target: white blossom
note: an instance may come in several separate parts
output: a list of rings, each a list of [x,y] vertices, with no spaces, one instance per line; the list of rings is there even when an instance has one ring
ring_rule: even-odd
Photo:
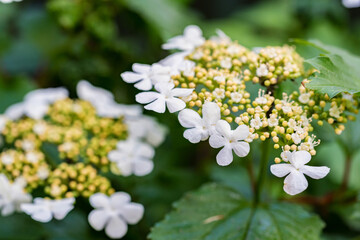
[[[26,184],[23,179],[18,178],[12,183],[10,183],[8,179],[4,174],[0,174],[0,204],[1,214],[2,216],[6,216],[10,215],[16,211],[20,211],[20,204],[30,202],[32,198],[31,195],[25,192],[24,188]]]
[[[347,8],[359,8],[360,6],[360,0],[342,0],[342,4]]]
[[[151,65],[135,63],[132,67],[133,72],[125,72],[121,74],[121,76],[125,82],[130,83],[135,83],[134,87],[140,90],[148,90],[152,89],[153,85],[159,82],[170,82],[172,72],[172,68],[167,66],[163,66],[157,63]]]
[[[220,61],[220,66],[223,68],[230,69],[232,66],[232,59],[228,57],[225,58]]]
[[[9,165],[13,163],[14,161],[14,156],[12,154],[8,153],[3,153],[1,157],[1,162],[5,165]]]
[[[245,140],[250,134],[248,126],[244,125],[238,126],[235,130],[231,130],[231,128],[228,122],[224,120],[219,120],[216,125],[216,133],[211,135],[209,141],[211,147],[215,148],[219,148],[223,147],[217,155],[216,159],[218,164],[222,166],[229,165],[233,160],[233,156],[232,151],[234,150],[235,154],[240,157],[244,157],[250,152],[250,147],[248,143],[241,140]]]
[[[300,94],[300,95],[298,99],[301,103],[306,104],[310,101],[310,98],[311,94],[309,93],[304,93]]]
[[[4,115],[10,119],[15,120],[19,119],[24,116],[34,119],[42,119],[46,115],[49,105],[58,100],[64,99],[64,98],[68,97],[68,92],[65,88],[59,87],[60,88],[55,88],[39,89],[32,91],[25,95],[24,101],[16,104],[12,105],[6,109]]]
[[[260,65],[256,70],[256,74],[258,77],[262,77],[267,76],[269,72],[267,67],[266,64],[260,64]]]
[[[329,115],[336,118],[339,118],[341,113],[342,113],[341,109],[336,105],[333,105],[329,110]]]
[[[6,3],[4,4],[15,2],[20,2],[23,0],[0,0],[1,3]]]
[[[295,195],[304,191],[308,187],[308,183],[304,175],[306,175],[314,179],[320,179],[324,177],[329,173],[330,169],[324,166],[320,167],[309,166],[305,165],[311,160],[311,156],[309,152],[305,151],[297,151],[299,152],[294,152],[288,156],[290,163],[284,163],[271,165],[270,169],[273,174],[278,177],[286,177],[284,181],[284,191],[291,195]]]
[[[54,218],[58,220],[64,219],[69,212],[74,208],[75,198],[70,198],[61,199],[51,200],[53,199],[35,198],[33,203],[25,203],[21,205],[22,211],[29,215],[36,221],[45,223],[50,221]]]
[[[217,36],[216,34],[216,36],[212,36],[210,39],[210,40],[215,42],[219,44],[227,44],[231,43],[231,38],[225,34],[222,30],[218,29],[216,31]]]
[[[162,45],[162,48],[167,50],[172,49],[178,49],[184,51],[191,51],[195,49],[195,47],[202,45],[205,41],[204,37],[202,36],[202,32],[200,28],[199,27],[194,25],[190,25],[185,28],[184,33],[183,35],[177,36],[172,38],[168,40],[168,42]]]
[[[83,80],[78,83],[76,88],[78,97],[83,100],[90,102],[95,108],[98,116],[112,118],[117,118],[121,116],[130,117],[136,117],[142,114],[141,106],[137,105],[129,105],[119,104],[116,102],[112,93],[104,89],[94,86],[88,82]]]
[[[276,114],[270,114],[270,118],[268,119],[268,123],[269,127],[274,127],[278,126],[279,122],[279,120]]]
[[[117,149],[112,151],[108,153],[108,157],[110,161],[115,162],[120,171],[123,176],[128,176],[134,174],[137,176],[143,176],[149,174],[152,170],[154,166],[152,159],[154,156],[154,149],[149,145],[145,143],[138,141],[130,139],[131,140],[121,141],[117,143]]]
[[[212,102],[207,102],[203,105],[202,112],[203,117],[201,118],[199,114],[195,111],[190,109],[185,109],[180,112],[178,116],[179,121],[182,126],[189,129],[185,130],[184,137],[192,143],[197,143],[206,140],[212,134],[216,131],[215,128],[217,121],[219,121],[221,117],[220,108],[216,103]]]
[[[251,127],[256,129],[260,129],[258,128],[262,127],[262,122],[259,116],[260,115],[255,115],[255,118],[251,119],[250,124]]]
[[[143,92],[136,95],[136,101],[143,104],[149,103],[143,107],[148,110],[152,110],[159,113],[164,113],[167,107],[170,113],[176,112],[184,109],[186,105],[184,101],[177,97],[186,97],[192,93],[194,89],[173,88],[175,87],[173,83],[159,83],[155,85],[156,92]]]
[[[213,96],[218,99],[221,99],[225,98],[225,89],[217,88],[212,92],[212,94]]]
[[[131,202],[131,199],[128,193],[122,192],[116,192],[109,197],[102,193],[97,193],[91,196],[89,200],[91,205],[96,209],[91,211],[88,217],[89,224],[96,230],[99,231],[105,228],[105,233],[111,238],[122,238],[126,233],[128,228],[127,224],[134,224],[138,223],[141,219],[143,215],[144,211],[144,207],[140,204]]]
[[[231,100],[235,103],[238,103],[242,100],[243,96],[241,93],[237,92],[232,92],[230,95]]]

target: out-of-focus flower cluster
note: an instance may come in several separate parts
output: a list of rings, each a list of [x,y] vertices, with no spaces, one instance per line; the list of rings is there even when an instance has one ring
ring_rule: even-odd
[[[22,211],[28,214],[36,221],[47,222],[53,218],[62,219],[70,212],[78,197],[89,198],[92,206],[96,209],[89,216],[89,222],[97,231],[105,228],[105,232],[112,238],[121,238],[127,232],[127,224],[136,224],[142,217],[144,210],[142,204],[132,203],[128,194],[123,192],[116,192],[107,174],[127,176],[134,174],[138,176],[143,176],[149,174],[153,168],[154,147],[161,144],[165,136],[165,129],[153,119],[143,115],[140,107],[123,105],[116,103],[112,94],[106,90],[95,87],[85,81],[81,81],[77,87],[78,99],[69,99],[67,89],[60,88],[36,90],[27,94],[22,102],[9,107],[1,117],[0,128],[3,141],[2,151],[0,155],[0,207],[3,215],[8,215],[16,211]],[[103,216],[98,216],[100,209],[104,210]]]
[[[179,112],[178,118],[181,125],[187,129],[183,136],[193,143],[209,139],[210,145],[214,148],[222,148],[216,157],[219,165],[229,165],[233,160],[233,152],[240,157],[246,156],[250,150],[249,144],[254,140],[267,141],[272,140],[274,149],[282,150],[281,155],[274,160],[276,164],[271,167],[272,173],[280,177],[287,176],[284,183],[284,191],[292,195],[300,193],[307,188],[307,181],[304,174],[316,179],[325,177],[330,169],[326,167],[312,167],[304,165],[316,154],[315,148],[320,142],[312,132],[314,123],[321,126],[326,122],[334,127],[336,134],[340,134],[345,128],[343,124],[353,119],[359,108],[359,98],[346,93],[342,93],[331,99],[326,95],[319,94],[306,88],[308,74],[304,71],[302,58],[291,45],[257,48],[250,50],[232,40],[220,30],[217,35],[207,40],[202,36],[202,31],[196,26],[187,26],[183,35],[172,38],[162,47],[166,49],[174,49],[181,50],[152,65],[133,64],[133,72],[126,72],[121,75],[125,82],[134,83],[136,88],[144,91],[135,96],[138,103],[147,104],[144,108],[161,113],[167,109],[171,112]],[[302,83],[298,85],[298,90],[292,93],[278,92],[283,81],[299,82],[299,78]],[[258,85],[258,93],[252,96],[248,90],[250,84]]]

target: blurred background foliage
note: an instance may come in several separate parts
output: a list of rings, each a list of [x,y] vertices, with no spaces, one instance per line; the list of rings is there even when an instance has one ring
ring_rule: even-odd
[[[341,47],[360,55],[360,9],[345,9],[339,0],[221,0],[58,0],[24,0],[23,2],[10,4],[0,4],[0,110],[4,111],[7,106],[21,100],[24,94],[34,88],[43,87],[66,86],[73,94],[78,80],[84,79],[114,92],[118,100],[125,103],[134,103],[135,89],[121,80],[120,73],[130,69],[133,62],[152,64],[168,54],[161,49],[161,44],[170,37],[181,33],[187,24],[197,24],[203,29],[205,36],[213,35],[216,29],[221,29],[232,38],[249,48],[285,44],[292,38],[319,39],[325,43]],[[214,155],[206,143],[194,145],[187,142],[182,136],[182,131],[174,115],[153,115],[169,128],[169,134],[166,141],[156,152],[154,172],[146,177],[117,178],[112,180],[122,189],[130,193],[134,200],[144,204],[146,209],[145,217],[138,225],[131,227],[126,239],[144,239],[153,224],[162,219],[171,208],[171,203],[181,197],[185,192],[196,188],[206,181],[213,180],[223,183],[237,189],[246,196],[250,197],[245,170],[245,161],[237,161],[226,169],[215,166]],[[0,219],[0,239],[70,239],[106,239],[104,234],[93,231],[87,224],[87,204],[78,203],[86,211],[74,211],[62,222],[54,222],[42,225],[30,220],[28,216],[18,215]],[[359,121],[350,126],[350,130],[341,138],[337,138],[330,129],[322,136],[325,140],[323,146],[319,147],[319,165],[321,161],[333,168],[328,180],[312,182],[308,192],[321,194],[340,185],[343,167],[347,154],[354,158],[354,168],[349,185],[355,192],[360,186],[359,170],[360,166],[359,138],[360,132]],[[360,234],[360,203],[332,211],[316,208],[328,225],[325,231],[324,239],[353,239]],[[272,178],[272,188],[268,189],[269,195],[280,196],[281,180]],[[312,53],[305,48],[298,48],[305,57]]]

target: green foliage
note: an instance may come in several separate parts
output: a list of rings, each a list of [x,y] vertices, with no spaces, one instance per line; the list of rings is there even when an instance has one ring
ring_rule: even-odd
[[[323,44],[318,41],[309,41],[309,42],[298,40],[297,42],[310,45],[323,51],[324,53],[317,57],[305,61],[318,70],[310,79],[312,81],[306,85],[311,89],[317,90],[323,93],[327,93],[331,97],[333,97],[339,93],[344,92],[352,93],[352,94],[360,92],[360,57],[356,56],[345,50],[332,46]]]
[[[165,219],[154,227],[149,237],[154,240],[186,239],[199,240],[204,239],[208,240],[213,239],[261,239],[265,240],[276,239],[305,239],[309,240],[314,239],[319,239],[320,232],[324,226],[323,222],[316,216],[307,212],[302,208],[298,206],[286,203],[273,203],[254,206],[249,202],[243,198],[239,192],[225,186],[216,184],[207,184],[197,191],[186,195],[185,197],[174,205],[175,210],[165,217]]]

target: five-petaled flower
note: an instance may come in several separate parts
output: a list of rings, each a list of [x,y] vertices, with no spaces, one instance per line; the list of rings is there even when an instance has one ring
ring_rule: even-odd
[[[311,154],[306,151],[299,151],[295,152],[286,152],[286,158],[291,163],[284,163],[276,164],[272,165],[270,169],[273,174],[278,177],[282,177],[286,176],[284,183],[284,191],[290,195],[295,195],[300,193],[304,191],[308,187],[308,183],[304,175],[306,175],[314,179],[320,179],[325,177],[329,173],[330,169],[324,166],[319,167],[309,166],[305,165],[311,160]]]
[[[176,49],[184,51],[191,51],[195,49],[195,47],[199,46],[205,42],[205,40],[203,36],[202,37],[202,32],[200,28],[199,27],[194,25],[190,25],[185,28],[184,33],[183,35],[177,36],[172,38],[168,40],[168,42],[162,45],[162,48],[167,50],[172,49]]]

